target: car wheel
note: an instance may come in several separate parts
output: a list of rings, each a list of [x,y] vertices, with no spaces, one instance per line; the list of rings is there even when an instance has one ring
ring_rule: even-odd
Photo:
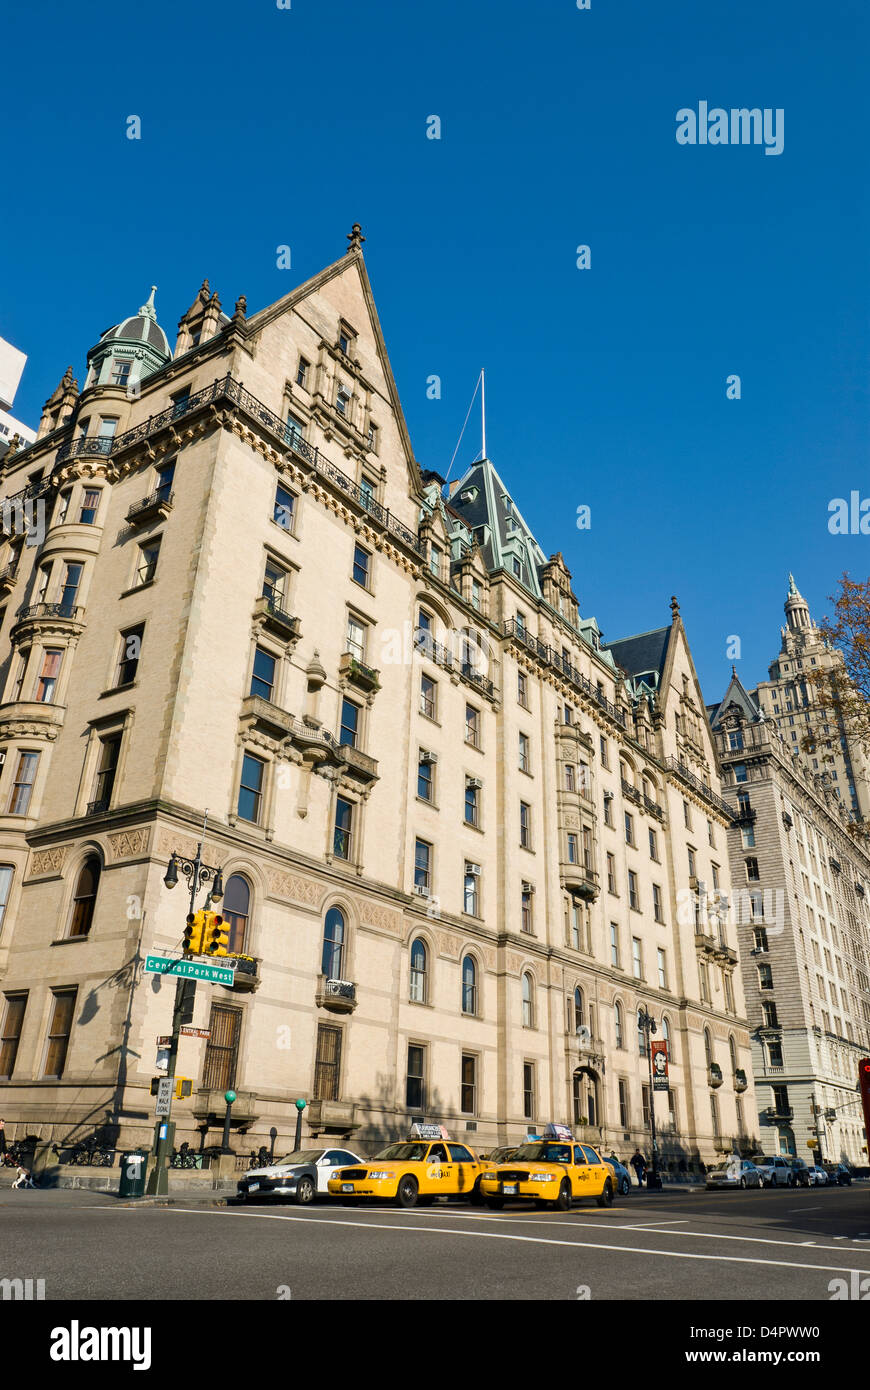
[[[627,1177],[623,1177],[620,1184],[620,1191],[621,1195],[625,1196],[629,1195],[631,1186],[630,1181]]]
[[[395,1201],[397,1206],[407,1209],[413,1208],[417,1204],[418,1192],[418,1182],[412,1175],[404,1175],[399,1181]]]
[[[745,1176],[741,1176],[739,1185],[744,1191],[747,1187],[747,1181]]]
[[[560,1211],[566,1211],[570,1209],[571,1205],[571,1194],[570,1185],[567,1179],[563,1179],[559,1191],[558,1195],[554,1203],[555,1208]]]
[[[315,1193],[313,1180],[309,1176],[304,1176],[299,1179],[296,1189],[295,1198],[297,1204],[304,1205],[310,1204],[313,1200]]]
[[[603,1190],[601,1194],[597,1199],[597,1205],[602,1208],[611,1207],[613,1203],[613,1188],[610,1178],[606,1178]]]
[[[490,1196],[485,1199],[487,1208],[494,1210],[501,1210],[504,1206],[504,1199],[499,1197]]]
[[[795,1186],[795,1179],[793,1175],[789,1174],[787,1178],[786,1184],[789,1189]]]
[[[480,1179],[478,1178],[475,1182],[470,1195],[470,1205],[480,1207],[484,1204],[484,1199],[480,1189]]]

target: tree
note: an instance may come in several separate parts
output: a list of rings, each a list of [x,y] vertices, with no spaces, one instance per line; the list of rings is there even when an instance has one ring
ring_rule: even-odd
[[[828,597],[834,606],[833,617],[825,616],[817,626],[833,659],[804,673],[815,697],[813,726],[802,741],[805,752],[816,753],[824,744],[824,731],[832,726],[837,733],[855,742],[870,758],[870,578],[864,581],[851,581],[846,571],[841,578],[838,592]]]

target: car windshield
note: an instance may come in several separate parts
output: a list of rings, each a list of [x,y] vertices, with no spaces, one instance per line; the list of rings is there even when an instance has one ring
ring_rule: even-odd
[[[726,1173],[732,1171],[733,1165],[726,1162],[721,1162],[713,1168],[712,1172],[719,1173]]]
[[[283,1164],[301,1165],[315,1163],[323,1154],[324,1150],[314,1150],[310,1151],[295,1151],[276,1161]]]
[[[425,1159],[428,1148],[427,1143],[419,1143],[405,1142],[391,1145],[375,1156],[379,1160],[393,1160],[405,1162],[412,1161],[421,1161]]]
[[[522,1145],[516,1149],[514,1156],[515,1160],[532,1161],[547,1161],[567,1163],[571,1161],[571,1153],[570,1146],[564,1143],[552,1143],[541,1142]]]

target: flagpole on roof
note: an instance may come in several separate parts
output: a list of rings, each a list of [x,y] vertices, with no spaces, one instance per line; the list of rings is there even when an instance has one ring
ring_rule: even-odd
[[[482,458],[486,460],[486,425],[485,402],[485,383],[484,370],[481,369],[480,377],[481,391],[482,438]]]

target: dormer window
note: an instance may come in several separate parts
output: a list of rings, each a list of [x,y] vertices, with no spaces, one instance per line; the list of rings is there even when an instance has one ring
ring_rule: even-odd
[[[354,349],[356,340],[356,335],[350,327],[342,321],[339,325],[338,342],[338,347],[340,351],[344,356],[349,357]]]
[[[523,575],[523,567],[521,559],[517,556],[514,556],[512,560],[512,565],[513,573],[517,578],[522,579]]]
[[[132,363],[128,361],[123,361],[116,359],[112,363],[112,367],[111,380],[113,385],[124,387],[128,384]]]
[[[460,501],[467,504],[475,501],[478,496],[478,487],[470,487],[463,490],[460,494]]]

